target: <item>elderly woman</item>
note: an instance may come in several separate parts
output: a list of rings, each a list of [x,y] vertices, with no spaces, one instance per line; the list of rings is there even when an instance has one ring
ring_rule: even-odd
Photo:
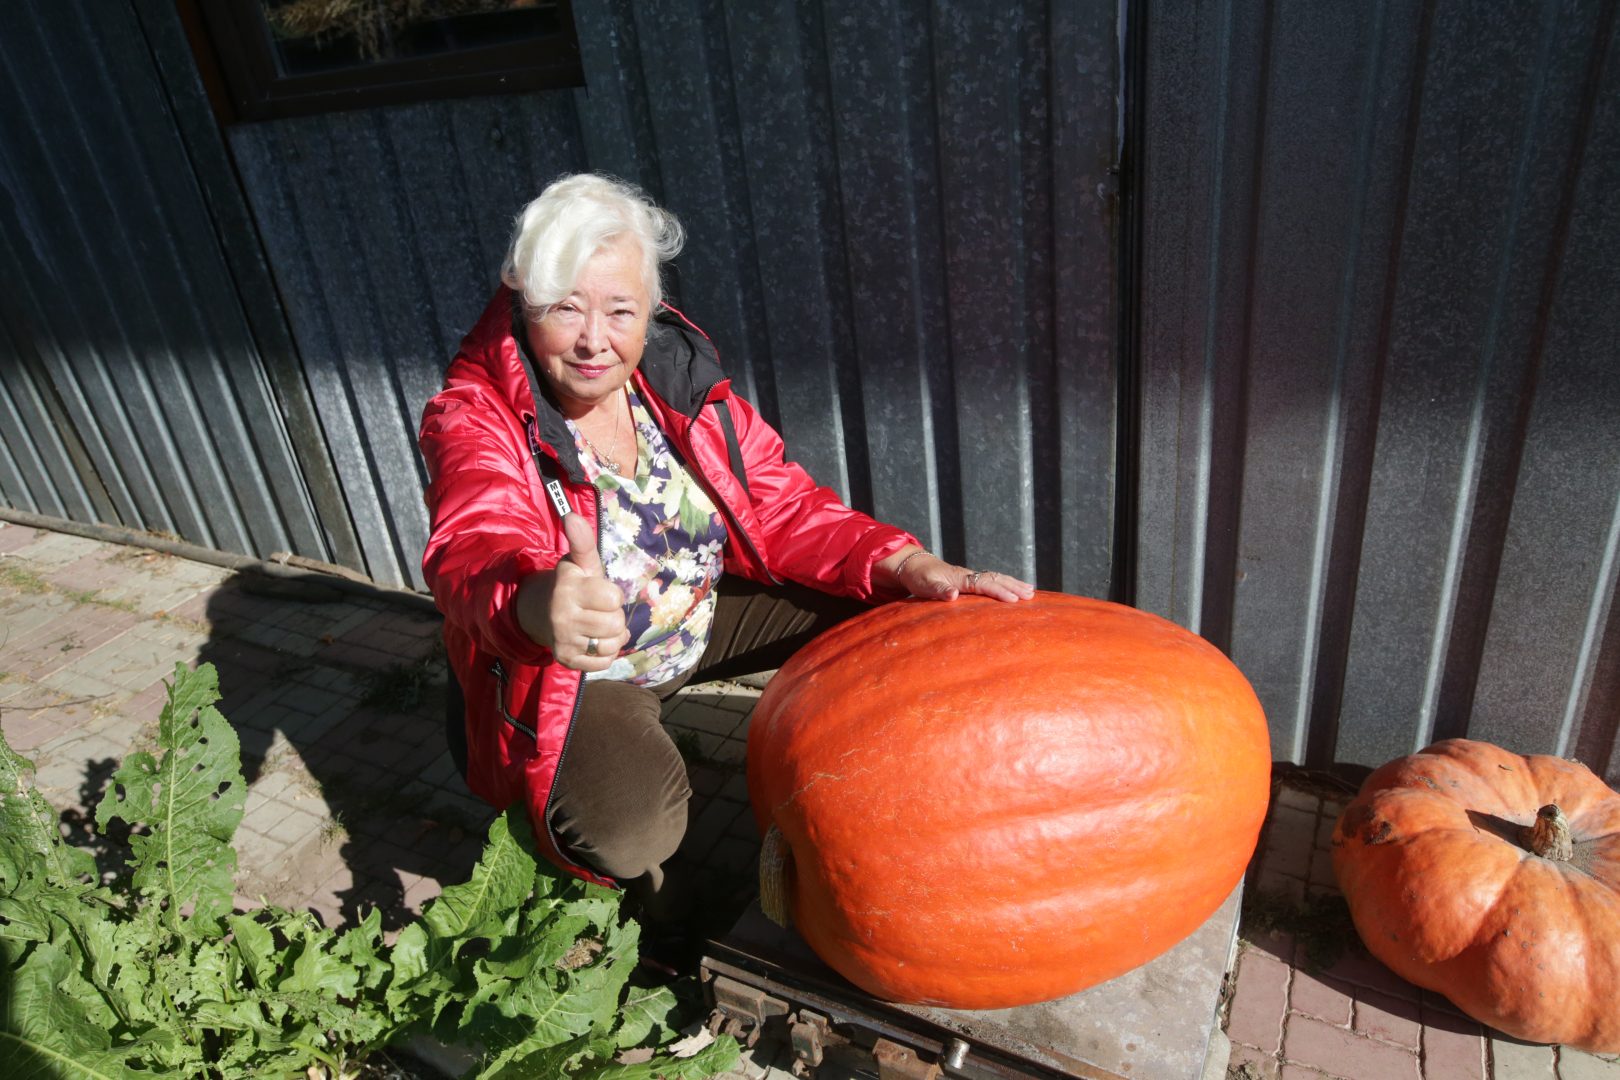
[[[431,479],[427,497],[433,524],[423,570],[445,618],[445,645],[464,700],[462,767],[472,791],[499,808],[523,799],[541,851],[565,870],[592,881],[625,885],[650,922],[673,915],[667,867],[684,834],[689,787],[683,761],[660,723],[660,703],[686,682],[773,668],[808,638],[870,603],[910,596],[949,600],[968,591],[1011,602],[1031,596],[1032,586],[1003,574],[971,572],[926,552],[913,536],[849,508],[784,456],[781,438],[731,388],[708,337],[662,300],[660,269],[683,245],[680,224],[630,185],[593,174],[558,179],[522,212],[503,272],[504,283],[460,348],[423,418],[420,441]]]

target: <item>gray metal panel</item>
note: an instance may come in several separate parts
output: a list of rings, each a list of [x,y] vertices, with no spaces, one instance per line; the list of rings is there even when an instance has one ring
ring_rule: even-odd
[[[1580,154],[1578,170],[1557,188],[1562,205],[1553,240],[1555,258],[1537,274],[1538,357],[1517,478],[1474,701],[1472,730],[1489,739],[1577,757],[1612,777],[1620,776],[1615,737],[1620,715],[1620,672],[1600,670],[1602,654],[1620,649],[1614,597],[1620,590],[1620,362],[1619,262],[1615,247],[1620,230],[1620,80],[1620,47],[1611,22],[1607,40],[1594,40],[1602,53],[1602,83],[1583,87],[1591,114],[1572,121],[1568,145]]]
[[[1524,751],[1576,752],[1616,776],[1612,711],[1620,681],[1615,624],[1620,378],[1613,369],[1617,326],[1607,301],[1620,285],[1620,224],[1599,193],[1613,190],[1620,162],[1613,3],[1282,5],[1231,3],[1149,5],[1138,601],[1202,632],[1229,650],[1254,683],[1271,718],[1274,753],[1283,760],[1375,764],[1443,736],[1471,735]]]
[[[713,337],[736,384],[785,435],[790,455],[854,503],[915,532],[950,556],[1039,577],[1046,586],[1107,594],[1111,583],[1117,396],[1112,208],[1105,190],[1115,142],[1117,68],[1114,6],[1032,2],[1007,19],[970,4],[909,2],[728,5],[692,0],[583,0],[574,5],[587,89],[409,106],[234,127],[228,135],[293,331],[370,574],[416,583],[425,525],[413,438],[421,406],[492,287],[513,216],[560,172],[593,167],[638,181],[683,219],[691,238],[676,267],[673,300]]]
[[[419,564],[428,529],[422,498],[425,479],[414,437],[422,406],[438,388],[448,359],[493,292],[511,220],[541,176],[553,177],[577,163],[578,147],[567,94],[453,101],[301,118],[232,128],[229,138],[297,343],[363,555],[363,569],[382,583],[423,585]]]
[[[10,505],[38,513],[84,521],[111,520],[117,515],[86,458],[84,448],[59,406],[39,360],[37,345],[16,303],[17,293],[9,290],[0,300],[0,353],[9,361],[0,365],[0,490]],[[4,251],[4,235],[0,232],[0,251]]]
[[[74,462],[74,480],[57,475],[55,498],[28,500],[70,515],[171,532],[214,547],[261,554],[319,543],[312,511],[194,175],[140,25],[127,5],[75,3],[6,6],[0,16],[0,93],[12,105],[0,113],[0,188],[7,193],[0,216],[0,255],[11,294],[5,307],[7,368],[29,365],[36,395],[55,429],[34,428],[38,457]],[[6,490],[0,496],[21,503],[26,496]]]

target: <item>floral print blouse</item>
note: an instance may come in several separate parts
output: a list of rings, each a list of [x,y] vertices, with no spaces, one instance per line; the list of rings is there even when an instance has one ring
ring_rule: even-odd
[[[569,422],[585,473],[597,490],[601,507],[599,545],[606,575],[623,593],[630,643],[609,668],[584,675],[587,680],[606,679],[653,686],[681,675],[697,663],[706,649],[722,566],[726,527],[718,509],[676,456],[637,395],[627,388],[637,441],[636,476],[619,476],[601,465],[577,429]]]

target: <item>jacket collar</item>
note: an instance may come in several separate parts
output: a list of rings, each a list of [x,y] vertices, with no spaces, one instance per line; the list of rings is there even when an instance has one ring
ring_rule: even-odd
[[[729,384],[712,342],[695,326],[668,305],[661,306],[649,323],[648,340],[636,373],[640,383],[664,404],[693,420],[719,388],[722,395],[729,394]],[[574,483],[586,483],[574,440],[555,401],[539,372],[526,332],[526,319],[519,294],[502,286],[506,297],[503,334],[485,350],[485,363],[507,361],[504,381],[513,409],[527,424],[532,418],[541,449],[558,462]]]

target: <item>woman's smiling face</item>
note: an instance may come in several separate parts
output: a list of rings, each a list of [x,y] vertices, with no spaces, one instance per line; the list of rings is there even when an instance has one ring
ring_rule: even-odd
[[[610,242],[590,258],[572,292],[549,309],[540,321],[528,323],[529,341],[551,390],[570,419],[578,419],[611,400],[639,364],[645,345],[651,306],[642,275],[642,254],[636,241],[620,239]]]

